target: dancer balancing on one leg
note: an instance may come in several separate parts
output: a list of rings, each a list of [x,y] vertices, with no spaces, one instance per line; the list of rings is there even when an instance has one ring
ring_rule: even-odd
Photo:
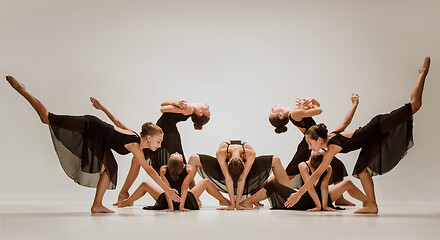
[[[256,156],[255,151],[250,144],[239,140],[235,140],[221,143],[216,153],[216,158],[208,155],[200,154],[195,154],[190,157],[189,164],[196,169],[198,168],[199,174],[204,178],[210,179],[219,190],[229,194],[230,205],[219,209],[220,210],[249,210],[253,207],[245,207],[240,205],[241,197],[244,195],[252,194],[258,191],[267,180],[272,170],[277,181],[282,184],[291,188],[290,182],[279,158],[273,155]]]
[[[148,182],[143,182],[129,198],[121,202],[118,206],[121,207],[132,206],[134,202],[143,196],[148,193],[156,200],[156,204],[152,207],[147,207],[148,210],[162,210],[165,212],[169,212],[175,210],[179,210],[184,212],[188,212],[192,210],[200,210],[196,200],[205,190],[219,201],[219,205],[227,206],[231,204],[219,191],[212,182],[207,179],[201,181],[190,190],[188,190],[190,182],[193,180],[197,170],[188,164],[184,164],[182,155],[178,153],[175,153],[171,155],[167,165],[162,166],[160,170],[160,175],[163,181],[170,187],[177,190],[181,199],[180,203],[171,201],[159,188]]]
[[[284,205],[287,199],[291,194],[296,192],[296,190],[283,185],[275,181],[268,182],[258,193],[245,200],[241,204],[244,206],[251,206],[256,202],[268,198],[271,205],[271,209],[305,210],[308,211],[336,211],[336,209],[332,203],[342,195],[346,191],[353,197],[363,202],[366,202],[366,196],[349,180],[345,180],[338,184],[331,187],[329,187],[329,181],[332,171],[332,167],[330,165],[321,176],[318,182],[303,195],[297,203],[287,209]],[[307,181],[310,176],[321,163],[324,155],[324,152],[312,152],[311,156],[308,161],[299,163],[299,171],[304,181]]]
[[[180,201],[177,191],[168,187],[160,178],[156,171],[147,164],[141,148],[149,148],[153,150],[159,149],[163,136],[163,132],[159,127],[149,122],[143,124],[142,128],[141,137],[137,133],[127,128],[122,124],[115,126],[106,123],[94,116],[89,115],[81,116],[56,115],[47,111],[43,103],[29,93],[24,86],[11,76],[7,76],[6,78],[10,85],[28,101],[36,111],[39,116],[42,123],[49,125],[55,149],[61,164],[67,175],[80,185],[96,188],[95,198],[91,210],[92,213],[112,213],[113,211],[103,206],[102,201],[106,188],[115,189],[117,181],[117,164],[111,150],[112,149],[120,154],[127,154],[131,152],[136,160],[144,169],[151,178],[163,189],[170,199],[174,201]]]
[[[312,117],[321,114],[322,110],[318,101],[314,98],[302,99],[297,98],[297,107],[293,108],[282,106],[278,104],[272,108],[272,110],[269,116],[269,122],[276,128],[275,132],[279,134],[288,131],[286,126],[290,120],[300,131],[303,135],[312,126],[316,125],[316,123]],[[301,162],[307,161],[310,157],[311,151],[308,147],[304,137],[298,145],[297,150],[291,161],[286,168],[287,175],[289,176],[289,179],[293,179],[296,175],[300,173],[298,166]],[[334,157],[331,164],[333,171],[329,184],[337,184],[343,181],[343,178],[348,175],[345,166],[338,158]],[[352,105],[347,114],[343,122],[338,128],[345,129],[351,122],[359,102],[359,95],[353,93],[351,96]],[[341,205],[353,205],[355,204],[347,200],[342,196],[336,200],[336,204]]]
[[[162,114],[156,123],[163,131],[163,140],[160,148],[155,151],[153,151],[147,148],[142,150],[149,164],[159,173],[161,166],[166,165],[171,154],[176,152],[182,155],[184,164],[186,162],[181,141],[181,137],[177,127],[177,123],[184,121],[191,117],[194,125],[194,129],[201,130],[206,123],[210,120],[210,115],[209,106],[205,103],[188,103],[183,100],[179,101],[166,101],[161,104],[161,110]],[[116,205],[123,200],[129,198],[129,190],[138,176],[141,166],[134,157],[131,163],[129,172],[118,196],[118,201],[113,205]],[[95,98],[90,98],[95,108],[104,112],[114,124],[118,125],[119,121],[116,116],[111,113],[108,109]],[[193,180],[190,184],[190,188],[194,187],[195,184]]]
[[[353,175],[358,176],[360,179],[367,198],[367,204],[362,208],[353,213],[370,213],[374,214],[378,213],[378,207],[376,201],[373,182],[372,175],[383,174],[391,170],[405,155],[408,149],[413,146],[412,131],[412,117],[420,108],[422,104],[422,96],[425,80],[429,70],[430,62],[430,58],[426,57],[423,64],[419,69],[419,77],[411,93],[411,101],[403,106],[387,114],[376,115],[367,125],[354,131],[340,132],[331,132],[328,136],[327,127],[323,124],[319,124],[310,128],[306,133],[306,140],[310,148],[314,151],[318,151],[322,148],[327,148],[322,164],[318,168],[298,192],[291,195],[285,203],[286,207],[293,206],[300,198],[313,184],[320,176],[330,164],[335,154],[340,152],[345,153],[361,149],[359,156],[354,168]]]

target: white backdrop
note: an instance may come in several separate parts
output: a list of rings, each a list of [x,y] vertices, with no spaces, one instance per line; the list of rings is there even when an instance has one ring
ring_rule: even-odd
[[[410,92],[418,76],[417,70],[426,55],[432,56],[432,64],[425,88],[422,109],[414,117],[415,146],[398,166],[389,174],[375,178],[377,197],[381,200],[412,197],[435,198],[440,197],[437,187],[440,164],[436,149],[440,133],[438,108],[439,74],[437,62],[440,58],[440,33],[438,29],[440,4],[436,1],[254,1],[205,1],[201,0],[177,1],[64,1],[53,0],[31,1],[1,0],[0,75],[12,75],[24,83],[29,91],[43,101],[51,112],[72,115],[93,114],[107,121],[106,116],[92,108],[88,98],[93,95],[109,108],[127,125],[136,130],[146,121],[156,121],[160,115],[159,109],[161,101],[185,99],[191,102],[207,102],[211,108],[211,120],[202,131],[195,131],[190,121],[179,124],[186,158],[196,152],[213,154],[221,141],[239,138],[250,142],[259,154],[275,154],[281,157],[283,164],[287,166],[302,136],[291,124],[287,133],[277,136],[267,120],[270,108],[277,103],[292,106],[296,97],[314,97],[320,101],[324,112],[316,120],[327,124],[330,130],[338,125],[350,106],[349,93],[356,92],[360,94],[360,105],[349,129],[354,129],[366,123],[376,114],[390,111],[409,101]],[[60,166],[51,142],[48,127],[41,124],[32,108],[3,79],[0,85],[1,137],[0,144],[0,196],[13,198],[34,196],[51,197],[86,197],[92,199],[94,190],[78,186],[65,175]],[[118,191],[128,171],[130,157],[116,155],[119,165]],[[357,156],[358,152],[339,156],[345,163],[350,174]],[[116,199],[116,191],[109,191],[105,198]],[[140,180],[149,179],[142,171]]]

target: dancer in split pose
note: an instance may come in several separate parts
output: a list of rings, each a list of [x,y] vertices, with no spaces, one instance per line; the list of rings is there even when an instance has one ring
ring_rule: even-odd
[[[256,157],[255,151],[250,144],[239,140],[234,140],[221,143],[216,153],[216,158],[208,155],[200,154],[195,154],[190,157],[189,164],[196,169],[203,178],[210,179],[219,190],[228,194],[230,198],[230,205],[219,209],[220,210],[246,210],[253,208],[240,206],[241,196],[256,193],[263,185],[267,180],[272,170],[277,181],[282,184],[291,188],[290,182],[278,156],[268,155],[260,156]]]
[[[228,206],[231,204],[207,178],[203,180],[193,187],[190,191],[188,190],[190,182],[192,181],[196,173],[196,168],[194,168],[188,164],[184,164],[182,155],[178,153],[175,153],[171,155],[167,165],[161,167],[160,171],[160,175],[163,181],[170,187],[177,190],[181,199],[180,203],[174,202],[170,199],[158,188],[148,182],[143,182],[133,194],[127,199],[121,202],[118,206],[121,207],[132,206],[135,201],[148,193],[156,200],[156,204],[152,207],[143,208],[149,210],[161,210],[168,212],[175,210],[179,210],[184,212],[188,212],[192,210],[198,210],[199,207],[196,201],[205,190],[219,201],[219,204],[223,206]]]
[[[291,194],[285,204],[286,208],[294,205],[306,191],[312,187],[314,182],[317,181],[330,164],[335,154],[340,152],[345,153],[361,149],[359,156],[354,168],[353,175],[359,177],[367,198],[367,204],[353,213],[367,213],[378,214],[378,207],[376,201],[372,176],[386,173],[396,166],[401,159],[406,155],[407,150],[413,146],[412,123],[412,116],[421,108],[422,102],[422,96],[425,80],[429,70],[430,64],[430,58],[426,57],[423,64],[419,69],[419,76],[411,93],[411,101],[403,106],[386,114],[381,114],[374,117],[365,126],[353,131],[339,132],[341,131],[335,131],[328,134],[327,127],[323,124],[319,124],[310,128],[306,132],[306,140],[311,150],[318,151],[322,148],[327,148],[323,161],[319,167],[296,193]]]
[[[149,122],[142,125],[141,137],[135,132],[127,128],[122,123],[114,126],[102,121],[96,117],[91,115],[79,116],[57,115],[50,113],[42,102],[30,94],[21,83],[11,76],[7,76],[6,79],[14,89],[26,99],[32,106],[39,116],[42,123],[49,125],[54,146],[61,164],[67,175],[80,185],[96,188],[95,198],[91,210],[92,213],[110,213],[115,212],[102,205],[102,199],[107,188],[112,189],[116,189],[117,177],[117,164],[111,150],[112,149],[120,154],[127,154],[131,152],[134,156],[134,158],[153,180],[164,190],[168,197],[174,201],[180,201],[177,191],[168,187],[160,178],[154,169],[146,163],[142,148],[148,148],[154,151],[159,148],[162,141],[163,135],[161,128]]]
[[[205,103],[188,103],[183,100],[179,101],[166,101],[161,104],[161,109],[162,114],[156,123],[163,131],[163,140],[160,148],[155,151],[153,151],[147,148],[143,150],[145,156],[150,165],[159,173],[162,165],[167,165],[170,154],[176,152],[182,155],[184,164],[186,162],[181,141],[181,137],[177,127],[177,123],[184,121],[191,117],[195,130],[201,130],[205,124],[209,121],[210,115],[209,106]],[[123,200],[129,198],[129,190],[139,174],[141,165],[133,158],[131,163],[129,172],[123,186],[120,191],[117,202],[113,205],[117,205]],[[118,125],[119,121],[116,116],[111,113],[108,109],[95,98],[90,98],[95,108],[104,112],[112,122]],[[190,184],[191,188],[195,186],[194,180]]]

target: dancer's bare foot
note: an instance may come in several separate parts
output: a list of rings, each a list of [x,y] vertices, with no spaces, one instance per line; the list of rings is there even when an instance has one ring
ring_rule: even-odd
[[[127,200],[129,199],[125,200],[119,203],[118,206],[120,208],[131,206],[135,205],[134,204],[133,202],[129,201]]]
[[[91,208],[91,212],[94,213],[113,213],[115,212],[105,207],[101,204],[94,204]]]
[[[247,209],[253,209],[253,205],[252,203],[248,203],[248,201],[244,200],[238,205],[240,206]]]
[[[25,86],[17,81],[14,77],[10,76],[6,76],[6,79],[13,88],[19,92],[23,91],[24,89],[25,91]]]
[[[335,203],[336,205],[349,206],[354,206],[356,205],[352,202],[346,199],[342,196],[340,197],[337,199],[336,199]]]
[[[225,200],[227,201],[219,201],[219,205],[222,206],[229,206],[231,204],[229,200]]]
[[[200,208],[202,205],[202,203],[200,199],[198,197],[197,199],[197,203]]]
[[[424,74],[425,76],[428,72],[430,67],[430,57],[426,57],[424,60],[424,61],[423,65],[419,68],[418,72],[420,73],[418,74]]]
[[[128,199],[130,195],[129,194],[128,192],[120,192],[118,196],[118,201],[112,205],[116,206],[120,206],[118,205],[124,201],[124,200]]]
[[[367,204],[366,206],[362,208],[355,211],[354,214],[376,214],[378,213],[378,209],[377,205],[373,204]]]
[[[253,206],[258,207],[264,207],[264,204],[263,204],[259,202],[253,204],[255,205]]]

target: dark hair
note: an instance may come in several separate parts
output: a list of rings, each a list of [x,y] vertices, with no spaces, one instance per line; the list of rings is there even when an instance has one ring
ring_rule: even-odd
[[[173,181],[177,180],[179,175],[181,174],[184,169],[185,165],[180,159],[176,158],[170,158],[167,165],[168,171],[170,176]]]
[[[200,116],[195,113],[191,115],[191,118],[194,124],[194,129],[199,130],[201,130],[205,124],[209,122],[210,118],[210,117],[204,114],[201,116]]]
[[[320,165],[322,162],[324,155],[324,153],[322,152],[318,152],[320,153],[311,154],[310,160],[311,166],[315,169],[317,169]]]
[[[239,158],[232,158],[229,163],[228,165],[228,169],[229,173],[233,179],[235,179],[239,177],[243,171],[244,170],[244,166],[243,161]]]
[[[152,136],[158,134],[163,134],[163,130],[158,126],[154,124],[151,122],[147,122],[143,124],[142,127],[140,135],[143,137],[147,136],[148,135]]]
[[[287,127],[284,125],[287,125],[289,121],[289,119],[287,118],[280,119],[278,116],[273,116],[275,117],[269,117],[269,122],[276,128],[275,131],[278,134],[283,133],[287,131]]]
[[[316,140],[320,137],[325,140],[327,139],[328,135],[327,136],[328,132],[326,125],[322,123],[310,127],[306,132],[305,135],[308,135],[312,140]]]

